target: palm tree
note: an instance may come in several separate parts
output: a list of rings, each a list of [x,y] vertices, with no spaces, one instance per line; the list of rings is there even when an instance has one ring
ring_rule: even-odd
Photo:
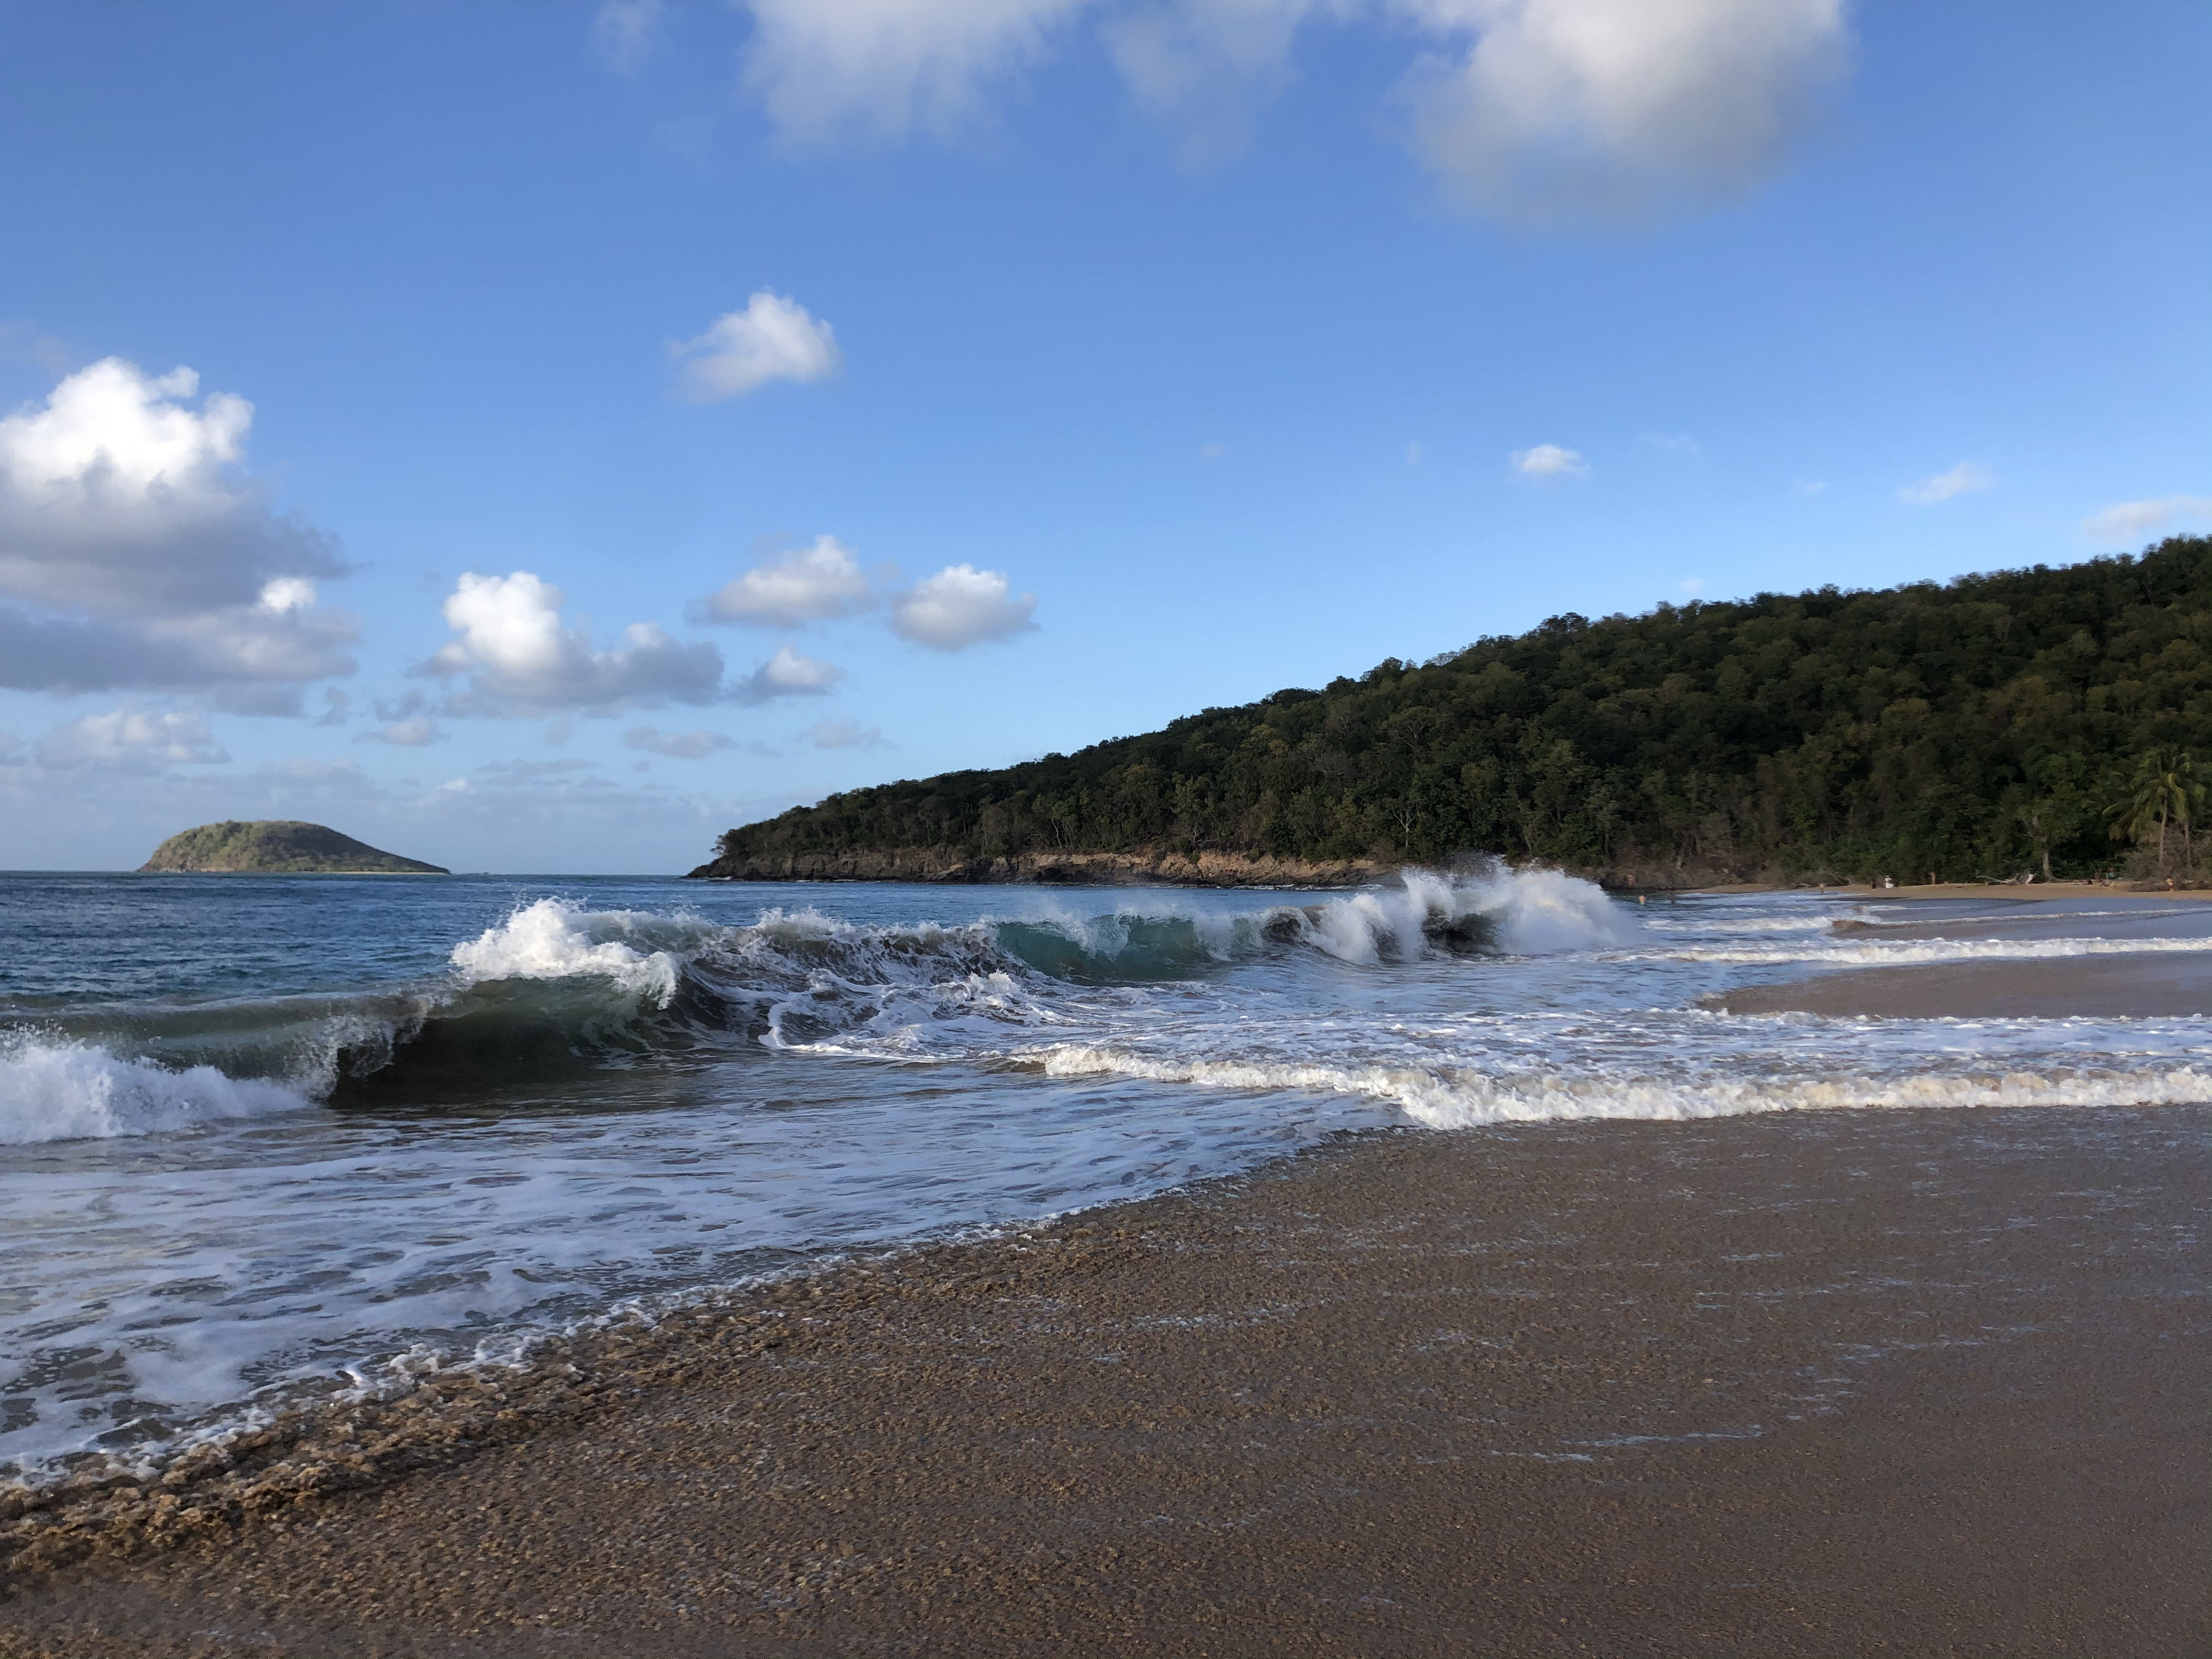
[[[2128,797],[2108,810],[2112,839],[2145,842],[2155,832],[2160,876],[2168,873],[2167,842],[2169,825],[2179,825],[2185,847],[2189,845],[2193,823],[2203,816],[2206,788],[2198,780],[2190,753],[2162,748],[2146,752],[2138,761]]]

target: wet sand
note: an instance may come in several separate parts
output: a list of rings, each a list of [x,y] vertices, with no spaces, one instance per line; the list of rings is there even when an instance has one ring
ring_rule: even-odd
[[[1833,1018],[2027,1018],[2212,1016],[2212,953],[2166,953],[1856,969],[1793,982],[1746,988],[1711,1000],[1709,1006],[1735,1014],[1797,1012]]]
[[[0,1654],[76,1656],[1182,1654],[2203,1656],[2212,1641],[2212,1328],[2203,1243],[2212,1182],[2212,1108],[1826,1112],[1692,1124],[1627,1123],[1378,1136],[1039,1232],[852,1267],[767,1298],[573,1353],[574,1390],[535,1396],[520,1379],[403,1480],[296,1479],[263,1502],[215,1507],[173,1547],[18,1571],[0,1615]],[[119,1525],[81,1534],[112,1549],[147,1534]]]

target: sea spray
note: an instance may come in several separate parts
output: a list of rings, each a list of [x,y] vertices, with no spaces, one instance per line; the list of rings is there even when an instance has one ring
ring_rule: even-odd
[[[301,1109],[310,1103],[301,1094],[278,1083],[229,1077],[210,1065],[174,1070],[141,1060],[118,1057],[95,1045],[75,1041],[46,1041],[19,1032],[0,1042],[0,1145],[25,1146],[82,1139],[102,1139],[185,1131],[215,1123]]]

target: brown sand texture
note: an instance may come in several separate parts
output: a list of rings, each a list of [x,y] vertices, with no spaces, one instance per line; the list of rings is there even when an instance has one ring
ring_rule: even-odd
[[[130,1656],[1370,1655],[2202,1656],[2212,1652],[2212,1349],[2203,1243],[2212,1178],[2212,1108],[1823,1112],[1694,1123],[1607,1123],[1366,1137],[1231,1180],[1014,1236],[854,1264],[713,1313],[548,1359],[574,1386],[535,1395],[520,1378],[404,1480],[297,1479],[147,1547],[146,1501],[79,1517],[83,1559],[21,1557],[0,1613],[0,1656]],[[39,1537],[65,1545],[66,1518],[45,1517]]]

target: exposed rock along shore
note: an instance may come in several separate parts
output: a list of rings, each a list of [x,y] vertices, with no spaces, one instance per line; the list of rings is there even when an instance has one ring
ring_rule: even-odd
[[[690,878],[765,882],[854,881],[964,884],[1049,884],[1079,885],[1170,885],[1235,888],[1332,888],[1355,886],[1389,878],[1402,866],[1395,860],[1317,861],[1209,851],[1191,854],[1152,849],[1127,853],[1080,852],[1026,853],[985,859],[956,848],[901,848],[719,859],[689,872]]]
[[[917,883],[1297,889],[1341,889],[1388,881],[1409,866],[1405,860],[1384,858],[1336,860],[1285,859],[1214,849],[1191,853],[1152,848],[1127,852],[1060,851],[981,857],[958,847],[876,848],[717,859],[689,872],[688,878],[748,882],[871,881]],[[1620,866],[1570,869],[1571,872],[1628,892],[1689,889],[1738,879],[1735,872],[1709,867]]]

